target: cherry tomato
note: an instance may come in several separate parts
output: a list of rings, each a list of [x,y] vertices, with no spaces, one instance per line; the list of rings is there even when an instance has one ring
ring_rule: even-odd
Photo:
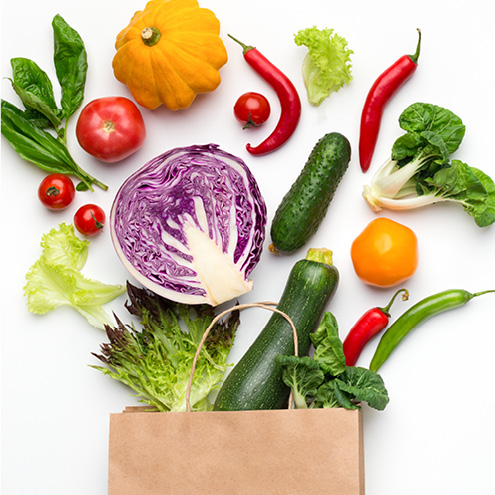
[[[367,284],[379,287],[389,287],[400,284],[411,277],[415,272],[418,265],[418,242],[415,233],[409,228],[399,223],[386,218],[379,218],[372,221],[368,225],[354,241],[351,247],[351,257],[356,273],[361,280]]]
[[[105,162],[115,162],[120,161],[134,153],[143,145],[146,135],[146,131],[144,121],[140,111],[132,101],[123,97],[104,97],[92,101],[85,106],[79,116],[76,127],[76,135],[80,145],[87,152],[98,159]]]
[[[93,236],[99,233],[103,229],[106,217],[102,208],[94,204],[87,204],[80,207],[76,212],[74,216],[74,225],[80,233],[86,236]]]
[[[42,204],[49,209],[54,210],[60,210],[69,206],[72,202],[75,196],[75,188],[71,179],[66,175],[58,173],[54,173],[45,177],[40,184],[38,190],[38,196]]]
[[[269,117],[271,109],[268,100],[261,94],[253,92],[249,92],[240,96],[234,106],[234,114],[237,120],[245,127],[242,128],[257,127],[263,124]]]

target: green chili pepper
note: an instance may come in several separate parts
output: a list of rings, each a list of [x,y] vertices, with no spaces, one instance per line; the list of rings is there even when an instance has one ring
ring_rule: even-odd
[[[458,290],[454,289],[441,292],[430,296],[420,301],[405,312],[395,321],[383,335],[372,358],[369,368],[372,371],[377,372],[393,351],[405,336],[412,330],[430,318],[451,309],[463,306],[473,298],[489,292],[495,292],[495,290],[489,290],[475,293],[471,293],[464,290]]]

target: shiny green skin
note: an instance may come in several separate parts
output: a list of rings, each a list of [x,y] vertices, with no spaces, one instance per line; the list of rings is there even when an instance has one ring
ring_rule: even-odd
[[[292,327],[283,316],[274,313],[257,338],[229,374],[220,390],[214,405],[215,411],[278,409],[287,408],[290,389],[283,383],[281,368],[275,364],[275,357],[280,354],[294,355],[294,344]],[[338,270],[332,265],[305,259],[297,262],[292,269],[277,308],[289,316],[296,328],[298,336],[298,354],[302,356],[308,354],[311,342],[310,335],[317,327],[326,306],[338,286],[339,276]]]
[[[376,373],[403,339],[413,330],[432,317],[444,312],[463,306],[469,302],[472,298],[477,297],[486,293],[495,292],[495,290],[490,290],[474,293],[474,294],[462,289],[454,289],[437,293],[423,299],[410,308],[399,317],[386,331],[382,336],[370,363],[369,369]]]
[[[271,227],[271,237],[272,243],[269,250],[278,254],[285,254],[290,253],[304,246],[316,232],[324,218],[338,186],[348,167],[351,157],[351,146],[346,137],[339,133],[333,132],[325,135],[317,142],[300,174],[284,197],[275,213]]]

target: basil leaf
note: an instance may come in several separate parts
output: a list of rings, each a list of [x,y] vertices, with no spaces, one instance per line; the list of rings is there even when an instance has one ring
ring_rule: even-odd
[[[67,120],[79,108],[83,101],[87,70],[87,56],[84,44],[81,38],[77,32],[67,24],[61,16],[57,14],[52,21],[52,25],[54,33],[54,61],[58,80],[62,90],[62,94],[61,105]]]
[[[19,86],[14,83],[16,82],[12,81],[11,82],[14,90],[20,98],[23,103],[25,107],[34,110],[40,114],[45,116],[49,123],[56,129],[61,125],[61,121],[57,114],[59,112],[54,112],[44,101],[35,94],[25,90]]]
[[[12,86],[21,99],[26,109],[31,109],[44,115],[52,124],[55,128],[59,126],[61,122],[61,112],[58,108],[54,96],[52,83],[46,73],[33,61],[29,59],[19,57],[11,59],[11,64],[13,77]]]

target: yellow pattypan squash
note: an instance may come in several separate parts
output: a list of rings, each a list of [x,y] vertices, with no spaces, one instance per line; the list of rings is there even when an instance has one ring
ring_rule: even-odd
[[[163,104],[173,111],[189,107],[198,94],[215,90],[221,82],[219,70],[227,61],[227,52],[219,35],[220,23],[212,11],[204,8],[200,8],[196,0],[150,0],[144,10],[136,12],[128,26],[118,34],[115,46],[117,51],[112,63],[115,77],[121,82],[127,85],[135,100],[142,106],[148,109],[154,109]]]

